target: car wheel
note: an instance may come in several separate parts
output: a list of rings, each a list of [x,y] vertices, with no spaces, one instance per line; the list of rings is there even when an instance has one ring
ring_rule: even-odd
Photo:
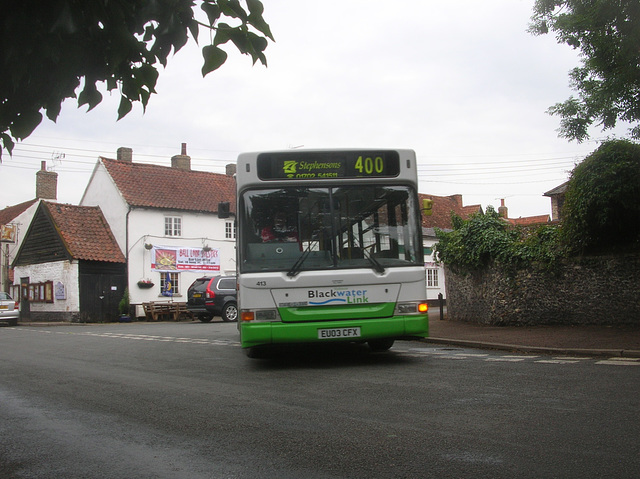
[[[213,317],[212,315],[208,314],[202,314],[198,316],[198,319],[202,322],[207,323],[211,321]]]
[[[238,319],[238,314],[237,305],[234,303],[227,303],[223,309],[222,314],[222,320],[229,322],[236,322]]]
[[[394,339],[378,339],[374,340],[368,341],[368,345],[372,352],[383,352],[388,350],[392,347],[394,343]]]

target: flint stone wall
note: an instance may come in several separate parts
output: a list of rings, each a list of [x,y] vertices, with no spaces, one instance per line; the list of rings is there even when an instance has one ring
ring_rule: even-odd
[[[455,273],[445,266],[448,319],[494,325],[523,325],[560,324],[566,325],[589,324],[611,325],[616,324],[640,324],[640,254],[623,256],[589,257],[568,261],[552,273],[534,270],[512,272],[496,267],[465,275]]]

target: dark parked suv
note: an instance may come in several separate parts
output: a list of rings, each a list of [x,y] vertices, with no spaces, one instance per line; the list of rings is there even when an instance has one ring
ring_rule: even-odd
[[[187,309],[190,311],[203,322],[210,322],[214,316],[221,316],[224,321],[237,321],[238,317],[237,303],[236,276],[212,276],[197,278],[188,289],[188,294]]]

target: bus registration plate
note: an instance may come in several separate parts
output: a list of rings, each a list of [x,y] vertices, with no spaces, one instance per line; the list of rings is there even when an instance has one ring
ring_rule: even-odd
[[[327,339],[350,338],[357,338],[361,336],[360,327],[354,327],[350,328],[336,328],[318,329],[318,339]]]

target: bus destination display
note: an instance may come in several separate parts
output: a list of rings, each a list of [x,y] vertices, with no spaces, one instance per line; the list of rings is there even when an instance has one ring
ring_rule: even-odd
[[[301,152],[261,153],[257,159],[257,169],[259,178],[263,180],[301,180],[380,177],[396,177],[399,173],[399,156],[397,151],[388,150],[382,151],[372,151],[316,152]]]

